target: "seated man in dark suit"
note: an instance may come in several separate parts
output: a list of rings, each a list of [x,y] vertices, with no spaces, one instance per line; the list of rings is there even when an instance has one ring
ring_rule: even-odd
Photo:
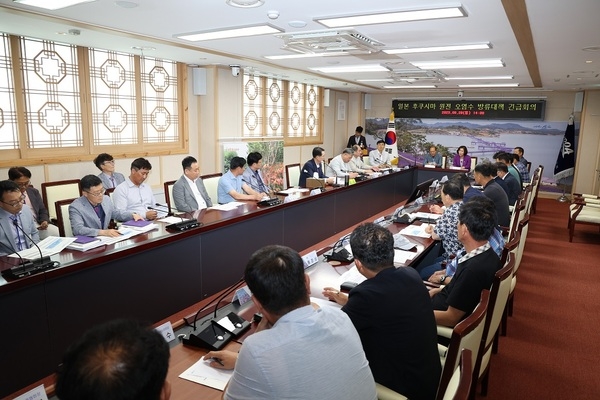
[[[494,202],[496,209],[497,221],[500,226],[508,227],[510,223],[510,214],[508,202],[508,197],[505,192],[495,181],[493,177],[496,169],[495,165],[486,162],[478,164],[475,168],[474,173],[475,182],[479,185],[483,187],[483,193]]]
[[[451,281],[447,286],[430,290],[435,318],[438,325],[453,327],[472,312],[480,300],[481,291],[490,288],[495,274],[501,267],[500,259],[488,241],[497,224],[496,215],[489,203],[472,201],[463,204],[459,213],[458,236],[465,249],[465,255],[459,258],[456,272]]]
[[[93,400],[108,399],[119,400],[130,399],[163,400],[169,399],[171,391],[170,383],[166,380],[169,364],[170,352],[168,344],[156,330],[131,320],[117,320],[92,328],[67,350],[57,373],[56,384],[56,396],[62,400],[78,400],[82,399]]]
[[[22,167],[11,167],[8,172],[9,179],[17,184],[21,192],[25,197],[24,202],[28,207],[32,213],[36,223],[39,234],[40,240],[42,240],[49,236],[59,236],[59,232],[58,227],[50,223],[49,213],[45,206],[41,195],[39,191],[31,185],[31,179],[32,175],[28,168]]]
[[[208,207],[212,207],[212,200],[208,194],[200,176],[200,172],[197,160],[193,156],[189,156],[182,159],[183,174],[175,183],[172,190],[175,207],[178,211],[186,212],[190,212],[204,209]]]
[[[352,233],[350,243],[356,267],[367,279],[350,291],[349,296],[342,294],[334,288],[325,288],[323,294],[343,306],[342,310],[348,314],[358,332],[376,382],[412,399],[434,399],[436,394],[441,371],[437,342],[437,334],[435,321],[428,292],[417,272],[412,268],[395,268],[393,264],[394,252],[394,240],[389,230],[373,223],[359,225]]]
[[[40,240],[37,228],[32,214],[28,207],[25,207],[23,202],[24,198],[18,186],[15,182],[8,180],[0,181],[0,255],[10,254],[33,247],[32,239],[36,244]]]
[[[496,163],[497,171],[497,177],[504,182],[505,186],[503,188],[507,194],[509,205],[512,206],[515,204],[518,198],[521,193],[521,187],[519,183],[508,171],[508,167],[502,162]]]
[[[320,147],[314,147],[312,151],[312,156],[313,158],[305,163],[301,170],[298,186],[305,187],[307,178],[320,178],[325,179],[327,183],[333,183],[334,178],[328,178],[325,174],[323,170],[323,162],[325,158],[325,150]]]
[[[121,234],[115,229],[107,229],[112,218],[120,221],[127,221],[133,219],[138,220],[143,218],[139,215],[124,210],[120,210],[114,207],[109,196],[104,195],[105,191],[101,179],[94,175],[86,175],[81,180],[82,196],[72,202],[69,206],[69,216],[73,235],[90,236],[90,237],[101,236],[117,237]]]

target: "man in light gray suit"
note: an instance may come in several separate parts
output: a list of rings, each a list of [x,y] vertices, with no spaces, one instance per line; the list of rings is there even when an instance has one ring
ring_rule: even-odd
[[[176,210],[184,212],[191,212],[213,206],[212,201],[207,192],[201,178],[197,160],[193,156],[188,156],[182,160],[183,174],[173,186],[173,196]]]
[[[101,180],[98,176],[92,175],[87,175],[81,179],[81,184],[83,195],[79,198],[73,201],[69,206],[69,216],[73,233],[75,235],[89,236],[93,237],[98,236],[118,237],[120,234],[116,229],[107,229],[111,219],[115,219],[121,221],[127,221],[133,219],[138,220],[143,218],[137,214],[117,209],[113,205],[110,197],[104,195],[105,191]]]
[[[24,198],[18,186],[15,182],[8,180],[0,181],[0,255],[4,255],[27,249],[33,246],[32,240],[37,243],[40,240],[38,231],[32,214],[29,208],[24,206]],[[28,238],[24,233],[24,232],[30,237]]]

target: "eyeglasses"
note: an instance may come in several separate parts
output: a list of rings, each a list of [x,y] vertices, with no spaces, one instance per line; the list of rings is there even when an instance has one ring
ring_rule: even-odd
[[[28,180],[24,182],[14,182],[16,183],[18,187],[28,187],[30,184],[30,180]]]
[[[23,204],[23,202],[25,199],[25,195],[21,195],[18,201],[8,202],[7,202],[0,200],[1,203],[11,206],[16,208]]]
[[[113,165],[116,163],[113,161],[106,161],[102,164],[105,165],[109,164]]]
[[[99,192],[95,192],[85,191],[87,193],[93,196],[102,196],[105,192],[107,190],[103,189]]]

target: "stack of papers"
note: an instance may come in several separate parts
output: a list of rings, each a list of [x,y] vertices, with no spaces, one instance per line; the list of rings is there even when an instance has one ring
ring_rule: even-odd
[[[399,233],[403,235],[414,236],[426,238],[430,238],[432,236],[424,231],[430,225],[428,224],[422,224],[420,225],[410,225],[400,231]]]
[[[68,249],[76,250],[81,251],[85,251],[104,245],[104,244],[99,238],[84,236],[80,236],[76,236],[76,240],[67,246]]]
[[[144,220],[140,220],[136,221],[134,220],[124,222],[118,232],[121,232],[121,228],[125,228],[125,229],[137,231],[141,233],[147,232],[156,228],[158,226],[150,221]]]
[[[37,247],[34,246],[28,249],[20,251],[16,253],[11,254],[8,256],[17,258],[19,255],[23,258],[28,259],[36,259],[40,257],[40,250],[44,256],[50,256],[58,253],[61,251],[74,241],[76,240],[76,238],[70,237],[63,237],[49,236],[41,241],[37,243]]]

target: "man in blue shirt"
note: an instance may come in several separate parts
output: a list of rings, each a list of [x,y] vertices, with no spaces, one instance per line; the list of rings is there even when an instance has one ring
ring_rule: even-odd
[[[441,167],[442,165],[442,159],[441,154],[437,151],[437,147],[433,145],[429,148],[429,152],[424,156],[424,165],[433,165],[436,167]]]
[[[246,162],[244,158],[238,156],[231,158],[229,171],[220,178],[218,184],[218,204],[224,204],[241,200],[254,200],[258,201],[267,196],[263,193],[258,193],[242,180],[242,176],[244,172]]]

